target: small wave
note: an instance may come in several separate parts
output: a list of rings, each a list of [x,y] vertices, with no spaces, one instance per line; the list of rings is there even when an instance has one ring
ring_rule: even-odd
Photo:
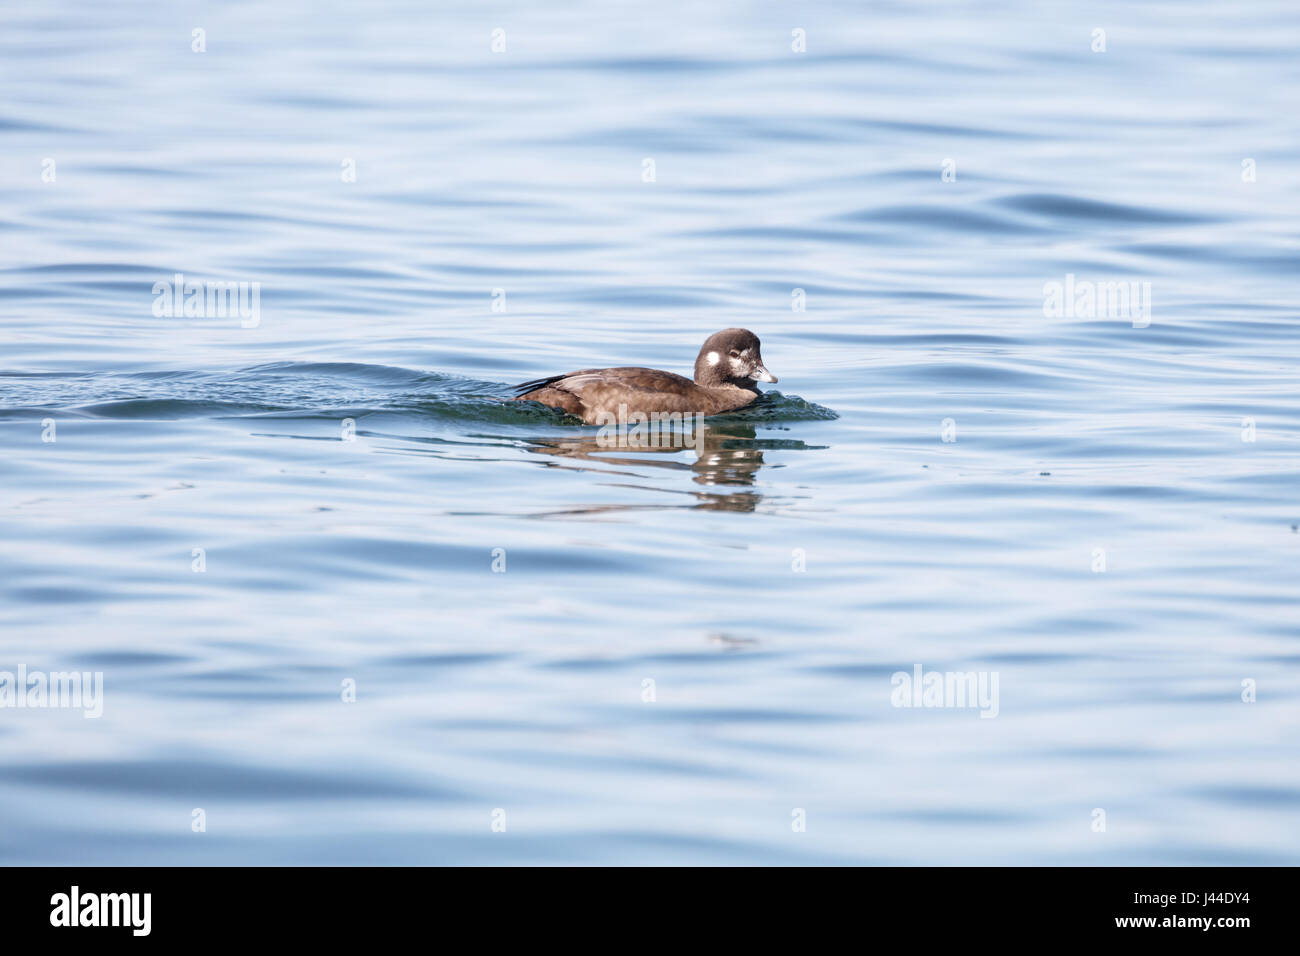
[[[1213,222],[1215,218],[1147,206],[1134,206],[1060,194],[1020,194],[1002,198],[997,203],[1000,207],[1054,220],[1070,222],[1109,222],[1119,224],[1185,224]]]
[[[838,215],[837,220],[869,224],[900,225],[966,233],[982,236],[992,233],[1003,234],[1037,234],[1043,231],[1039,226],[1013,219],[1001,213],[976,209],[916,203],[867,209]]]
[[[258,365],[239,370],[238,375],[256,378],[311,378],[395,384],[435,383],[450,380],[454,377],[395,366],[353,363],[304,362],[287,361]]]
[[[828,408],[808,401],[797,395],[785,395],[777,391],[769,391],[763,393],[761,398],[747,407],[715,417],[720,421],[755,422],[816,421],[833,420],[839,418],[839,414]]]
[[[199,399],[155,399],[140,398],[119,400],[80,406],[75,411],[97,418],[149,420],[173,420],[177,419],[226,417],[288,410],[283,407],[260,404]]]
[[[43,415],[64,414],[94,418],[148,420],[272,417],[280,418],[355,417],[376,414],[408,416],[451,423],[517,425],[582,425],[578,418],[535,402],[511,402],[511,385],[401,367],[355,363],[278,362],[224,372],[160,370],[94,375],[80,372],[0,374],[0,386],[8,377],[12,389],[0,399],[0,418],[31,419],[35,408]],[[835,412],[797,397],[768,391],[749,408],[716,417],[720,420],[751,422],[826,420],[838,417]]]

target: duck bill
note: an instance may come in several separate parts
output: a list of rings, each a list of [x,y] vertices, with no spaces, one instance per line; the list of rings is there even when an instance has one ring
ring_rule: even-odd
[[[769,372],[760,361],[754,367],[750,374],[750,378],[756,381],[775,384],[779,381],[776,376]]]

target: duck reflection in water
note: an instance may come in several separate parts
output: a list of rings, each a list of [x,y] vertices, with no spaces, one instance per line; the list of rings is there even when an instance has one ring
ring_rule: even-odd
[[[621,432],[614,441],[609,435],[532,439],[526,449],[537,454],[589,462],[608,473],[611,465],[619,469],[614,473],[636,475],[621,469],[651,467],[679,471],[691,470],[694,483],[706,486],[753,486],[757,472],[764,465],[763,448],[766,443],[756,437],[755,427],[743,424],[700,424],[691,430],[653,433],[646,438],[631,432]],[[753,512],[764,496],[752,491],[713,493],[701,491],[693,493],[701,509]],[[694,451],[694,461],[684,461],[679,457],[683,451]]]

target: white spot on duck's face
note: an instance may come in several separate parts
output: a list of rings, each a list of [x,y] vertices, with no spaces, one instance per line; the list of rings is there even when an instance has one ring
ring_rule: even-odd
[[[720,360],[720,356],[718,352],[711,351],[707,354],[706,359],[707,363],[711,366],[716,366]]]

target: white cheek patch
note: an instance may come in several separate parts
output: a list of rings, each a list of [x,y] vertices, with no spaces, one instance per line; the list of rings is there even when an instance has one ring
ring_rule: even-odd
[[[720,359],[719,353],[710,351],[706,356],[706,360],[709,366],[715,366],[719,363]]]
[[[730,358],[730,365],[732,370],[735,375],[740,376],[743,367],[741,360],[737,358]]]

